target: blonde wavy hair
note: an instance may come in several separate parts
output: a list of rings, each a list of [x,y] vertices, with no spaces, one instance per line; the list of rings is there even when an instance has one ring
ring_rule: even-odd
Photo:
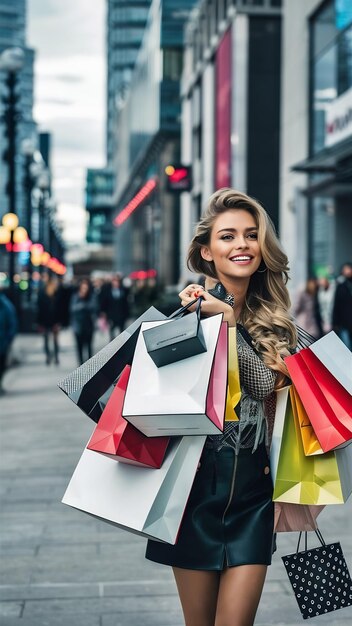
[[[297,332],[289,312],[291,304],[286,284],[288,280],[288,260],[279,243],[274,226],[266,211],[257,200],[232,188],[224,188],[215,192],[210,198],[205,211],[196,227],[196,232],[188,249],[187,266],[192,271],[217,279],[216,269],[213,261],[206,261],[201,255],[201,247],[209,245],[213,224],[219,215],[230,210],[245,210],[253,216],[258,230],[258,241],[262,256],[262,260],[259,270],[252,275],[241,314],[241,321],[253,338],[255,347],[261,354],[266,365],[277,372],[276,389],[287,384],[287,369],[283,359],[295,349],[297,342]]]

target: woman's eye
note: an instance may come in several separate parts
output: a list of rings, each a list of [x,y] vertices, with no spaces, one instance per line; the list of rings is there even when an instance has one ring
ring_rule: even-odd
[[[233,239],[233,235],[229,234],[225,235],[224,235],[220,238],[223,240],[227,241]]]
[[[249,239],[257,240],[257,233],[253,232],[248,234]]]

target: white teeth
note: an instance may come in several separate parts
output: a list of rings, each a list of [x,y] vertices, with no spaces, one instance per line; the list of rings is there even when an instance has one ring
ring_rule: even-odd
[[[238,261],[247,261],[251,259],[251,257],[247,256],[239,256],[235,257],[232,257],[231,260]]]

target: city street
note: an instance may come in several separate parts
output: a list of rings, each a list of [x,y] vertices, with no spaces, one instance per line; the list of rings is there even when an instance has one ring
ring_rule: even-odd
[[[171,570],[144,560],[145,540],[90,517],[61,504],[61,499],[83,448],[94,426],[57,387],[57,381],[74,368],[76,361],[71,334],[66,330],[60,337],[62,349],[59,365],[46,366],[40,336],[22,335],[16,338],[13,352],[18,363],[11,368],[3,379],[7,394],[0,399],[1,425],[1,584],[0,624],[6,626],[182,626],[183,620]],[[268,576],[256,622],[257,626],[297,626],[303,622],[281,561],[281,556],[295,551],[298,535],[294,533],[278,537],[278,549]],[[322,513],[320,526],[326,542],[340,540],[349,565],[352,570],[352,502],[347,505],[330,507]],[[317,618],[319,624],[346,626],[352,621],[352,609],[348,608]],[[102,345],[103,339],[100,335],[98,344]]]

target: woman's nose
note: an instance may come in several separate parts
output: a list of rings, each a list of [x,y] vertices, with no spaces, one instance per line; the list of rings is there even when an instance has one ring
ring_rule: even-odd
[[[245,237],[241,235],[238,235],[235,240],[235,247],[243,249],[241,248],[247,247],[247,241]]]

